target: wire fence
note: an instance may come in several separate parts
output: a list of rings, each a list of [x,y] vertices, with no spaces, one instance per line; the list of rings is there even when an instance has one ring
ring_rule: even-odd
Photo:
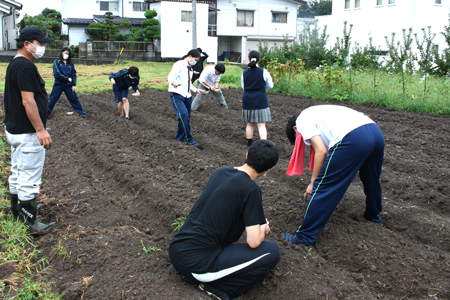
[[[92,52],[100,52],[121,51],[122,48],[124,48],[124,51],[131,52],[157,52],[154,42],[141,42],[135,41],[131,42],[119,41],[92,41]]]

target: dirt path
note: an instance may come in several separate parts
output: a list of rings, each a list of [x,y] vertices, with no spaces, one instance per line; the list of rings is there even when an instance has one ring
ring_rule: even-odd
[[[131,99],[131,121],[119,119],[112,93],[81,95],[80,99],[88,114],[86,119],[64,114],[71,110],[67,100],[61,97],[48,124],[54,147],[48,151],[40,200],[45,204],[43,221],[57,221],[57,230],[51,235],[34,239],[49,259],[51,268],[49,279],[54,281],[55,291],[67,291],[67,299],[80,299],[80,293],[71,285],[93,275],[83,299],[210,299],[195,286],[184,282],[171,265],[166,252],[172,237],[174,219],[188,214],[213,170],[220,166],[241,166],[247,148],[244,135],[245,125],[240,119],[241,90],[230,89],[224,91],[230,110],[221,109],[211,94],[205,97],[199,111],[193,114],[191,126],[194,138],[201,145],[196,148],[183,145],[175,140],[176,120],[167,92],[144,91],[142,97]],[[285,175],[292,149],[285,136],[285,123],[294,114],[311,105],[324,104],[326,101],[270,94],[269,99],[274,122],[268,125],[269,138],[277,144],[281,155],[279,163],[269,175],[257,180],[262,189],[266,214],[271,223],[272,234],[267,238],[278,243],[282,254],[281,262],[267,278],[248,292],[246,299],[450,299],[450,162],[450,117],[410,113],[366,105],[360,106],[343,103],[332,103],[351,107],[368,114],[380,127],[386,140],[385,159],[382,176],[383,198],[383,226],[363,221],[364,195],[357,176],[312,249],[283,242],[281,233],[294,231],[301,223],[306,203],[300,197],[308,185],[310,172],[303,176],[289,177]],[[70,260],[63,260],[52,250],[59,242],[70,252]],[[143,253],[142,243],[147,248],[162,249]]]

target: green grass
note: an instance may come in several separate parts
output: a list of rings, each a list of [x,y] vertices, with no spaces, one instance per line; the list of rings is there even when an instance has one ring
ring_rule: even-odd
[[[29,236],[26,226],[21,222],[14,220],[11,213],[6,214],[4,210],[0,210],[0,264],[7,263],[11,264],[17,271],[0,281],[0,299],[61,299],[61,297],[51,292],[51,283],[45,282],[45,273],[48,262],[46,257],[37,259],[39,253]],[[9,174],[9,165],[5,162],[9,161],[10,149],[2,132],[0,138],[0,207],[10,206],[8,198],[7,200],[7,192],[6,179]]]

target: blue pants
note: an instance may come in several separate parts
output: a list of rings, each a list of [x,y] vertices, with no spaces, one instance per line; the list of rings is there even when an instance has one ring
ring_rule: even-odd
[[[254,249],[250,248],[247,244],[233,244],[228,246],[220,253],[212,267],[207,273],[197,274],[184,267],[182,263],[182,258],[175,257],[170,257],[172,263],[177,270],[190,281],[195,283],[204,282],[221,290],[233,298],[238,296],[247,290],[254,284],[261,280],[265,276],[277,265],[280,260],[281,255],[277,243],[270,241],[264,241],[261,245]]]
[[[364,216],[367,220],[380,223],[383,223],[379,215],[382,209],[380,177],[382,168],[384,153],[384,139],[380,129],[376,124],[372,123],[355,129],[348,134],[338,143],[330,149],[324,162],[320,173],[313,185],[313,190],[308,202],[305,213],[303,222],[297,232],[299,237],[307,245],[311,245],[316,239],[317,233],[322,230],[328,221],[359,170],[359,176],[363,184],[364,190],[366,197],[366,208]]]
[[[72,89],[72,85],[71,85],[67,83],[62,83],[64,84],[54,84],[50,97],[48,104],[48,109],[47,118],[51,113],[56,103],[59,99],[63,91],[64,91],[65,94],[71,105],[76,112],[81,115],[86,115],[78,98],[75,91],[73,90]]]
[[[190,127],[191,105],[192,97],[186,98],[176,93],[170,93],[171,102],[173,106],[175,112],[178,118],[178,128],[177,132],[176,139],[182,142],[190,143],[194,141],[190,131]]]

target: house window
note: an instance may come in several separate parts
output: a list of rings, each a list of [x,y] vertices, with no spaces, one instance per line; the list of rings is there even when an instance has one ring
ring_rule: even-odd
[[[192,11],[181,11],[181,21],[184,22],[192,22]]]
[[[441,2],[443,1],[439,0],[435,0],[435,4],[443,4]]]
[[[350,0],[345,0],[345,9],[349,9],[350,7]]]
[[[237,13],[237,26],[253,27],[254,25],[254,11],[248,11],[238,10]]]
[[[137,2],[133,2],[133,11],[145,11],[149,10],[149,5],[150,5],[149,3]]]
[[[273,12],[272,15],[272,22],[283,23],[287,23],[287,13],[283,13]]]
[[[377,0],[376,3],[377,6],[383,5],[383,0]]]
[[[100,1],[100,10],[103,11],[109,11],[109,2],[107,1]]]
[[[395,4],[395,0],[388,0],[388,4]]]
[[[360,8],[360,0],[355,0],[355,8]]]
[[[434,53],[438,53],[439,51],[439,45],[435,44],[435,46],[434,44],[432,49]]]

